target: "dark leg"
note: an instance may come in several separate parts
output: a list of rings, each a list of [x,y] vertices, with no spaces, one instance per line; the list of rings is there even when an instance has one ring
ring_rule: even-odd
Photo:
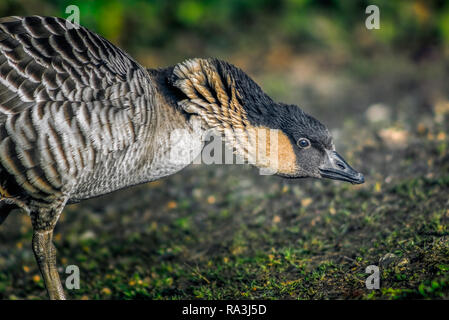
[[[61,205],[58,209],[46,210],[31,213],[33,229],[32,248],[41,273],[43,277],[49,296],[51,300],[66,300],[57,269],[56,262],[56,249],[52,241],[53,239],[53,231],[64,205]]]
[[[45,283],[49,296],[51,300],[66,300],[57,269],[56,262],[56,249],[52,241],[53,235],[53,230],[43,231],[35,230],[33,234],[32,245],[36,260]]]
[[[5,221],[9,214],[13,209],[18,208],[14,205],[9,204],[2,202],[0,202],[0,225]]]

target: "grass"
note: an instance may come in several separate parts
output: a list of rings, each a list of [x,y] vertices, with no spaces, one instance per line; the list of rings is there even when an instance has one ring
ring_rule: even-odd
[[[358,299],[449,298],[449,241],[447,196],[449,189],[449,174],[431,178],[412,178],[393,183],[376,192],[376,183],[360,187],[330,182],[308,181],[302,189],[298,183],[285,182],[274,177],[257,177],[260,183],[247,186],[244,181],[235,181],[238,172],[248,179],[255,172],[247,168],[192,168],[180,176],[144,186],[83,205],[69,206],[56,232],[56,245],[59,250],[60,266],[75,264],[81,269],[81,289],[68,292],[71,298],[110,299],[324,299],[343,298]],[[30,228],[22,222],[22,229],[15,234],[16,246],[9,251],[13,258],[8,262],[2,261],[7,270],[0,275],[0,294],[5,298],[45,298],[43,286],[29,248]],[[381,290],[368,290],[365,286],[367,265],[378,265],[381,269]],[[195,188],[200,171],[210,179],[210,186]],[[132,194],[133,204],[127,213],[116,207]],[[169,196],[183,179],[185,184],[181,196]],[[263,179],[269,179],[270,190],[264,190]],[[387,262],[378,262],[389,253]],[[164,197],[177,200],[158,201]],[[99,202],[108,203],[105,208]]]

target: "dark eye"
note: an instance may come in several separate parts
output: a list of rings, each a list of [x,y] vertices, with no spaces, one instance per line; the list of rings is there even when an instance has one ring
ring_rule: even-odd
[[[308,139],[304,138],[300,138],[297,143],[297,145],[301,148],[306,148],[310,146],[310,141]]]

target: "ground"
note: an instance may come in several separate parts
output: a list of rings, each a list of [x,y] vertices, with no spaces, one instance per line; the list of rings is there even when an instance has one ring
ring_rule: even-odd
[[[449,137],[449,102],[443,92],[447,92],[444,67],[437,62],[419,62],[396,57],[353,61],[348,65],[330,65],[315,57],[300,57],[286,66],[252,73],[265,90],[278,99],[298,104],[331,127],[339,151],[353,167],[365,174],[366,183],[358,186],[340,182],[315,180],[286,180],[272,176],[261,176],[257,169],[240,165],[212,166],[194,165],[178,174],[159,181],[128,189],[67,207],[55,231],[55,238],[61,275],[64,282],[66,265],[77,265],[80,270],[80,290],[65,290],[70,299],[372,299],[449,298]],[[31,251],[31,228],[29,217],[22,213],[14,213],[0,228],[0,299],[46,299],[46,293]],[[380,267],[380,290],[366,289],[366,267],[371,265]]]

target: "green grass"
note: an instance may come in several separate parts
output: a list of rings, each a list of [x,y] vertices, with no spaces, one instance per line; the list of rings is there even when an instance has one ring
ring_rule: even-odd
[[[143,186],[100,200],[93,200],[81,205],[69,206],[56,232],[56,245],[59,250],[60,266],[75,264],[81,269],[81,289],[68,292],[70,298],[109,299],[180,299],[187,298],[210,299],[358,299],[449,298],[449,241],[447,196],[449,189],[449,175],[405,179],[395,182],[376,192],[372,182],[360,187],[330,182],[309,181],[302,183],[288,182],[272,177],[254,177],[260,183],[235,182],[235,173],[249,180],[254,170],[238,168],[213,168],[193,168],[178,177],[172,177],[155,186]],[[19,215],[11,220],[10,229],[22,224],[21,232],[14,232],[15,248],[11,240],[10,251],[13,261],[1,263],[6,270],[0,274],[0,295],[4,298],[45,298],[42,281],[36,277],[38,273],[29,248],[30,231],[28,223],[20,222]],[[381,290],[365,289],[365,267],[377,264],[381,269]],[[133,204],[127,213],[116,205],[133,194]],[[199,171],[208,176],[210,184],[197,188]],[[170,195],[182,179],[186,185],[179,196]],[[388,253],[394,254],[386,266],[378,261]],[[168,206],[162,198],[177,199],[175,208]],[[109,204],[105,208],[98,203]]]

